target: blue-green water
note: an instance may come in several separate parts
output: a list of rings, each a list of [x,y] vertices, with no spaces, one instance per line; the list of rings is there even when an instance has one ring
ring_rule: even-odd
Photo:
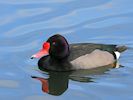
[[[0,100],[69,100],[110,100],[133,100],[133,47],[133,0],[68,0],[15,0],[0,0],[0,57]],[[88,42],[110,44],[114,44],[125,45],[129,47],[127,51],[123,53],[119,61],[120,65],[124,67],[110,69],[101,69],[85,71],[81,71],[68,73],[53,73],[43,72],[37,69],[37,60],[31,60],[30,56],[36,52],[41,48],[42,44],[47,38],[56,33],[60,33],[68,39],[69,43],[84,42]],[[41,82],[30,77],[33,76],[44,78],[48,80],[50,89],[49,93],[43,92]]]

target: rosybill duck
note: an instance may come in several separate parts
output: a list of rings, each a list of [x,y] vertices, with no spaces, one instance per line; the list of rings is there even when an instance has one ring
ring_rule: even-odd
[[[107,65],[111,64],[115,62],[119,59],[120,55],[120,53],[126,50],[128,48],[125,46],[110,45],[104,44],[84,43],[68,44],[67,40],[63,36],[59,34],[54,34],[56,35],[51,36],[47,41],[43,43],[43,46],[41,50],[37,53],[31,56],[33,57],[30,58],[40,58],[39,62],[38,60],[38,65],[40,69],[43,69],[57,71],[66,71],[82,69],[90,69]]]

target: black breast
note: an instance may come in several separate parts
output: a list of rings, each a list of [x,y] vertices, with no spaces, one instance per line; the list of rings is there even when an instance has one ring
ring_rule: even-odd
[[[68,60],[67,58],[61,60],[60,58],[60,60],[52,58],[49,56],[45,56],[43,57],[38,61],[38,65],[39,69],[44,71],[45,70],[61,71],[68,71],[72,70],[72,66]]]

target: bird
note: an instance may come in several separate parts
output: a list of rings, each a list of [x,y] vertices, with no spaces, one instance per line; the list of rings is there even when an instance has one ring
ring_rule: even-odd
[[[120,57],[120,54],[128,48],[125,46],[121,46],[110,44],[105,44],[87,43],[77,43],[69,44],[66,38],[63,36],[59,34],[56,34],[49,37],[46,42],[44,42],[41,50],[35,54],[31,56],[31,59],[36,58],[40,58],[38,62],[38,65],[39,69],[42,69],[54,71],[69,71],[83,69],[91,69],[103,66],[109,65],[115,62],[117,62]]]

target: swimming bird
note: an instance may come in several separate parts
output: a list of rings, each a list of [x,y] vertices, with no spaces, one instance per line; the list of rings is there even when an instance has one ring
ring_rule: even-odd
[[[126,50],[128,48],[125,46],[110,45],[104,44],[84,43],[80,43],[70,44],[68,43],[65,37],[59,34],[52,35],[54,36],[49,37],[47,41],[43,43],[42,49],[37,53],[31,56],[33,57],[30,58],[40,58],[40,60],[38,62],[38,67],[41,69],[43,69],[57,71],[66,71],[82,69],[90,69],[99,67],[104,66],[111,64],[115,62],[119,59],[120,55],[120,53]]]

